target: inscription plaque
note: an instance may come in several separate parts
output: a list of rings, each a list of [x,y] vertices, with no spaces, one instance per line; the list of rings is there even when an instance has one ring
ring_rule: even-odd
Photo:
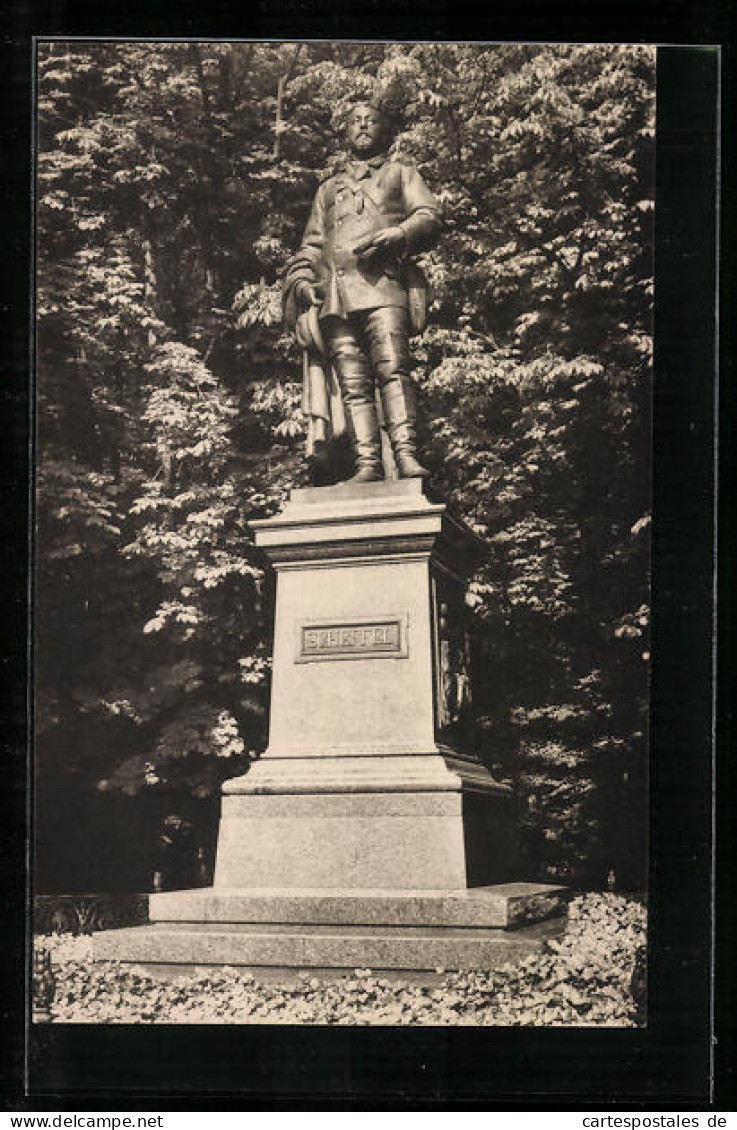
[[[321,660],[375,658],[386,657],[390,658],[405,657],[407,653],[406,617],[393,616],[369,621],[302,622],[298,626],[297,651],[296,662],[305,662]]]

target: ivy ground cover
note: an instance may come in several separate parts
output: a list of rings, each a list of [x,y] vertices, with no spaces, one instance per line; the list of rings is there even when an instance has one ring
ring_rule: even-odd
[[[435,985],[419,985],[362,969],[330,981],[307,973],[287,981],[261,980],[248,972],[229,967],[205,968],[172,980],[150,974],[140,968],[107,962],[92,963],[90,936],[51,935],[38,937],[36,945],[50,950],[57,984],[53,1010],[54,1023],[188,1023],[362,1025],[635,1026],[643,1020],[642,991],[633,993],[633,973],[645,950],[646,911],[641,902],[611,894],[591,894],[575,898],[569,906],[567,929],[560,939],[547,942],[541,952],[517,964],[508,964],[493,972],[467,971],[444,973]]]

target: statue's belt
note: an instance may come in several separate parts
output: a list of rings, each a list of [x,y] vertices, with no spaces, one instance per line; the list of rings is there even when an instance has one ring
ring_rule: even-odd
[[[415,336],[424,330],[427,319],[427,310],[429,303],[429,285],[423,271],[409,259],[403,265],[404,284],[407,292],[407,305],[409,318],[410,334]],[[319,320],[319,306],[313,305],[298,317],[295,328],[297,342],[304,350],[325,356],[325,346]]]

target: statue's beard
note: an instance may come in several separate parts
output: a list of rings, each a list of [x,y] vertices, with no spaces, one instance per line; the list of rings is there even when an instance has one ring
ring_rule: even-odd
[[[354,153],[359,154],[363,157],[374,157],[385,151],[385,144],[381,141],[376,141],[366,135],[359,135],[353,142],[351,147]]]

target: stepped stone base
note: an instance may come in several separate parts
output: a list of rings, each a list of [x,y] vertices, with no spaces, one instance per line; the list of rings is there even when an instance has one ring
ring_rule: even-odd
[[[257,923],[330,925],[435,926],[504,929],[516,928],[563,913],[569,896],[566,888],[554,885],[518,882],[467,889],[436,891],[363,890],[359,892],[341,889],[264,890],[211,888],[160,893],[150,896],[149,917],[152,922],[227,923]]]
[[[213,889],[160,894],[151,897],[152,926],[103,932],[93,938],[95,960],[113,960],[160,967],[218,965],[309,970],[369,968],[376,970],[494,969],[508,962],[520,961],[541,947],[545,938],[561,931],[566,900],[565,888],[539,884],[516,883],[464,890],[399,892],[395,891],[295,890],[274,891]]]

